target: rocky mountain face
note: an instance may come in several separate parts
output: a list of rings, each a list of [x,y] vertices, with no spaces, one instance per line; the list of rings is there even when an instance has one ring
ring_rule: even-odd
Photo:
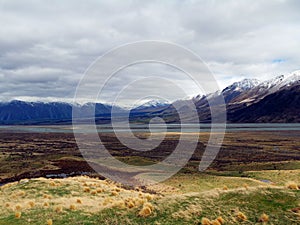
[[[292,123],[300,123],[300,85],[295,85],[290,87],[282,89],[268,95],[259,101],[250,105],[245,107],[241,107],[234,111],[228,113],[228,119],[230,122],[241,123]]]

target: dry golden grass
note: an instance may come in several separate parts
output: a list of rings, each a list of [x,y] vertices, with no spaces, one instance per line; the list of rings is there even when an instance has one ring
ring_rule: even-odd
[[[23,207],[19,204],[18,203],[15,207],[15,210],[21,210],[22,208]]]
[[[55,208],[55,212],[60,213],[64,210],[63,209],[62,206],[56,206]]]
[[[202,210],[201,206],[193,204],[190,204],[186,209],[182,210],[180,210],[172,214],[173,219],[174,218],[178,218],[176,219],[180,218],[183,219],[188,220],[192,218],[192,216],[200,216],[202,211]]]
[[[52,196],[47,194],[45,194],[44,193],[43,198],[48,199],[52,199]]]
[[[47,225],[53,225],[53,223],[52,219],[48,219],[47,221]]]
[[[26,192],[25,194],[25,191],[19,191],[15,193],[15,195],[21,197],[21,196],[25,196]]]
[[[247,220],[247,216],[243,213],[241,212],[237,212],[236,216],[239,222],[240,221],[246,221]]]
[[[97,193],[97,191],[96,190],[92,190],[90,193],[93,195],[96,195]]]
[[[31,191],[23,190],[17,191],[18,182],[7,185],[1,186],[0,197],[0,201],[3,202],[2,207],[6,207],[4,212],[7,216],[11,214],[12,210],[16,212],[24,211],[27,214],[30,210],[34,210],[39,208],[48,209],[56,213],[68,212],[68,210],[79,210],[88,213],[96,213],[108,208],[117,208],[121,210],[134,212],[135,210],[139,209],[138,216],[147,217],[154,211],[154,206],[149,202],[155,199],[157,195],[153,194],[145,193],[141,190],[127,190],[115,183],[83,176],[79,177],[72,177],[60,180],[56,179],[35,178],[28,180],[25,185],[28,185],[27,189]]]
[[[224,185],[222,189],[224,190],[228,190],[228,188],[225,184],[225,187]]]
[[[112,191],[111,194],[113,196],[118,196],[120,194],[118,192],[114,191]]]
[[[20,217],[21,219],[21,212],[16,212],[15,214],[15,218],[19,219]]]
[[[149,205],[151,203],[147,203],[149,204],[147,205],[144,205],[141,210],[140,210],[138,215],[142,217],[147,217],[151,215],[152,211],[151,207],[152,208],[153,208],[152,205]]]
[[[211,222],[208,218],[204,217],[201,219],[201,224],[204,225],[211,225]]]
[[[211,223],[211,225],[221,225],[221,223],[217,220],[213,220]]]
[[[264,223],[269,221],[269,216],[267,214],[264,213],[260,216],[259,221],[260,222],[264,222]]]
[[[153,195],[147,194],[145,194],[144,197],[149,201],[153,200]]]
[[[96,191],[98,193],[102,193],[103,191],[103,189],[101,188],[97,188]]]
[[[129,209],[135,207],[135,205],[133,201],[131,200],[127,200],[126,199],[125,204]]]
[[[49,185],[53,187],[57,185],[56,184],[54,181],[50,181],[49,184]]]
[[[91,191],[89,187],[84,187],[84,192],[90,192]]]
[[[30,208],[33,208],[35,206],[35,202],[33,201],[29,201],[28,204]]]
[[[290,181],[291,182],[288,182],[286,186],[287,186],[288,189],[297,190],[299,190],[298,184],[294,182]]]
[[[119,201],[115,201],[113,204],[113,207],[116,207],[120,209],[126,209],[126,206],[124,201],[122,200],[117,200]]]
[[[69,208],[71,210],[76,210],[76,205],[72,204],[71,204]]]
[[[219,217],[218,216],[216,220],[217,220],[221,223],[219,224],[224,224],[225,222],[225,220],[220,216]]]

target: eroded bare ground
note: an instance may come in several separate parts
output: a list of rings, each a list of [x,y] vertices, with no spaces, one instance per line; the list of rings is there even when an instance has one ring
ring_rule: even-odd
[[[1,133],[0,138],[0,183],[26,178],[46,176],[48,175],[64,173],[68,175],[88,174],[92,175],[94,171],[83,159],[77,147],[73,134],[61,133]],[[288,163],[300,160],[300,131],[287,131],[269,132],[255,131],[253,132],[235,132],[227,133],[220,152],[216,159],[210,168],[211,171],[216,170],[220,171],[225,170],[254,170],[259,167],[259,169],[279,169]],[[179,134],[168,134],[165,139],[158,147],[153,150],[144,152],[130,150],[125,146],[121,144],[113,134],[108,133],[99,135],[105,145],[115,157],[127,163],[143,165],[154,163],[167,157],[175,148],[178,142]],[[201,133],[197,149],[190,161],[189,165],[185,168],[184,172],[192,172],[197,170],[198,163],[205,148],[209,135],[208,133]],[[141,138],[146,138],[148,134],[136,134]],[[188,136],[182,141],[189,142]]]

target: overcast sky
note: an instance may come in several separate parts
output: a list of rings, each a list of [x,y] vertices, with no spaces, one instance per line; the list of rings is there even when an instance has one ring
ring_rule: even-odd
[[[263,80],[282,74],[287,74],[300,68],[300,1],[294,0],[244,1],[229,0],[223,1],[187,1],[183,0],[173,1],[66,1],[26,1],[0,0],[0,100],[5,101],[13,99],[34,100],[69,101],[73,98],[77,84],[90,64],[103,54],[113,48],[126,43],[145,40],[160,40],[176,43],[185,47],[199,55],[207,64],[216,77],[221,88],[235,81],[245,78],[257,78]],[[120,76],[139,76],[136,74],[151,72],[166,74],[175,83],[186,84],[187,95],[192,95],[200,92],[188,80],[171,69],[151,70],[145,68],[134,73],[123,71]],[[160,87],[160,82],[138,82],[140,88],[131,93],[131,98],[142,99],[141,93],[145,90],[143,85],[149,89],[154,85],[156,89]],[[117,92],[126,84],[127,80],[121,78],[113,88],[107,90],[107,97],[110,92]],[[169,100],[181,97],[176,90],[171,88],[167,91]],[[160,89],[166,88],[164,83]],[[108,99],[101,99],[104,103]]]

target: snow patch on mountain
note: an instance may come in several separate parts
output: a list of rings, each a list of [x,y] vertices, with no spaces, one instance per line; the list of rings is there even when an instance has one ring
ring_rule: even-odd
[[[141,101],[135,104],[133,108],[133,109],[137,109],[154,108],[163,107],[171,104],[170,102],[165,100],[159,99],[151,99],[153,100],[149,100],[145,102],[143,102]]]
[[[230,91],[245,91],[253,88],[257,86],[261,83],[258,79],[244,79],[241,81],[235,82],[231,85],[222,90],[223,93]]]
[[[280,85],[280,87],[286,86],[290,86],[298,82],[299,84],[300,82],[300,70],[296,71],[295,71],[286,76],[282,81]]]

